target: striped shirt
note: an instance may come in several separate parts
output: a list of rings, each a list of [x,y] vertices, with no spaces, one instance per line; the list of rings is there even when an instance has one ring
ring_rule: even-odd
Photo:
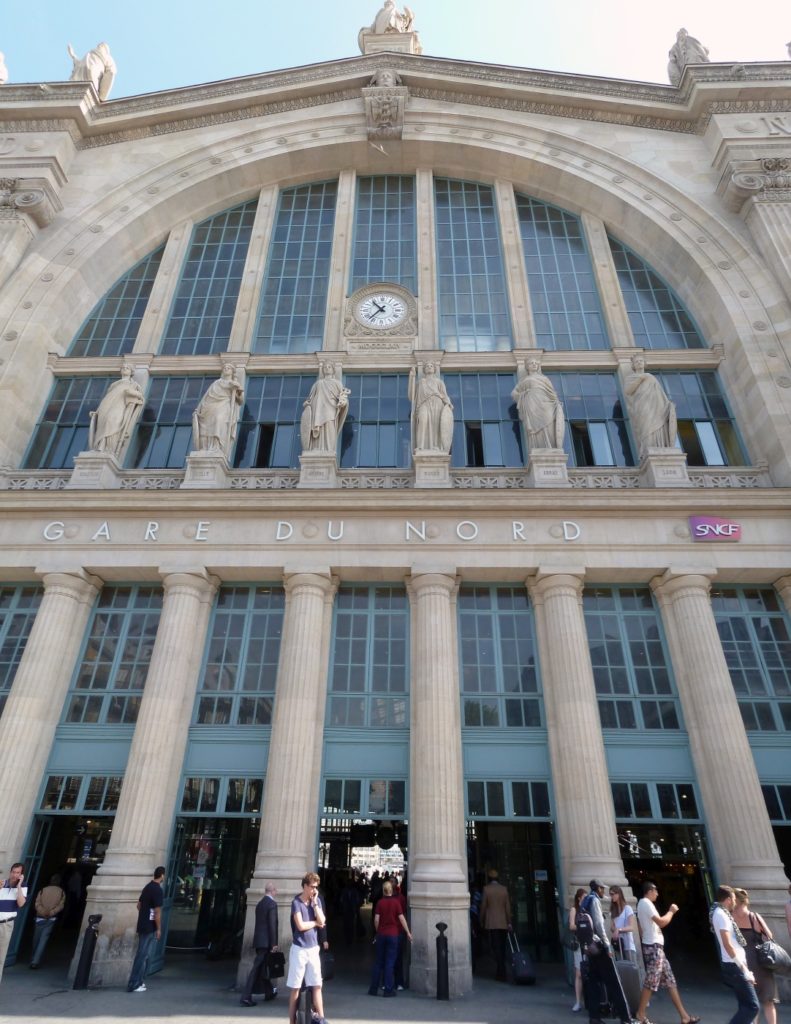
[[[11,920],[16,917],[19,907],[17,903],[18,893],[18,887],[15,886],[12,888],[8,886],[8,880],[6,880],[0,890],[0,921],[7,920]],[[22,890],[23,897],[27,897],[27,887],[23,885]]]

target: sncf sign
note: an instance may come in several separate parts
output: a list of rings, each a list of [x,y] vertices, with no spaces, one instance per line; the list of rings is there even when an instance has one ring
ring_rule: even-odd
[[[700,542],[738,542],[741,538],[741,524],[736,522],[713,516],[694,516],[688,518],[693,541]]]

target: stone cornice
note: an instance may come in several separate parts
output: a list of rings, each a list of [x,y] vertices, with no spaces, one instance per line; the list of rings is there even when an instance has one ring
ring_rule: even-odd
[[[97,101],[92,89],[81,83],[52,83],[2,86],[4,118],[0,123],[0,132],[67,131],[83,148],[142,138],[361,98],[360,91],[379,68],[396,70],[413,96],[438,101],[700,134],[714,113],[788,112],[791,68],[788,62],[749,64],[709,64],[686,67],[679,89],[665,85],[557,73],[406,54],[390,53],[364,56],[104,102]]]

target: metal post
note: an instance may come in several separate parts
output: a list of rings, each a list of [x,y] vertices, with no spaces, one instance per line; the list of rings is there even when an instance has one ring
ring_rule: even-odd
[[[435,925],[439,933],[436,939],[437,966],[436,999],[441,1000],[449,1000],[449,976],[448,953],[448,941],[446,936],[447,924],[440,922]]]
[[[98,935],[98,926],[102,919],[102,915],[90,915],[88,919],[88,925],[85,930],[82,947],[73,985],[74,990],[87,989]]]

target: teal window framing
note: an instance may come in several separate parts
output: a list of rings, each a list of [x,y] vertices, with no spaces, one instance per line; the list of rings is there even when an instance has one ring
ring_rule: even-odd
[[[285,595],[282,586],[259,584],[247,586],[221,586],[214,605],[195,708],[194,724],[198,726],[232,725],[237,726],[271,726],[285,605]]]
[[[289,354],[322,350],[323,342],[337,195],[337,180],[286,188],[281,191],[265,270],[258,318],[252,341],[252,353]]]
[[[667,653],[660,615],[649,588],[592,586],[583,590],[583,609],[602,728],[625,730],[681,730],[681,716],[669,657]]]
[[[468,819],[479,818],[502,818],[512,820],[548,820],[552,817],[551,811],[549,785],[547,781],[509,780],[481,780],[469,779],[466,783],[466,815]]]
[[[604,350],[610,346],[592,263],[580,217],[562,209],[516,192],[515,197],[537,347],[547,350]]]
[[[150,378],[145,404],[132,439],[126,461],[128,466],[139,469],[182,469],[193,446],[193,413],[205,391],[216,378],[215,376],[156,376]]]
[[[38,809],[43,812],[53,813],[57,812],[71,814],[85,812],[92,812],[98,814],[113,814],[117,809],[123,782],[123,775],[77,775],[51,774],[46,777]]]
[[[690,783],[672,782],[634,782],[610,781],[616,821],[672,821],[701,822],[694,785]]]
[[[261,816],[262,809],[264,776],[255,777],[218,775],[212,776],[196,776],[185,776],[180,806],[179,816],[192,816],[211,815],[256,818]]]
[[[340,452],[340,467],[344,469],[361,468],[407,468],[411,466],[412,449],[411,438],[411,404],[408,397],[408,374],[344,374],[344,385],[350,389],[348,414],[342,430]]]
[[[23,654],[43,596],[43,587],[33,584],[25,584],[15,585],[5,584],[0,587],[0,717],[4,709],[5,703]]]
[[[791,622],[773,587],[718,586],[711,589],[711,603],[720,639],[746,730],[756,732],[791,732]]]
[[[584,372],[580,373],[548,373],[565,413],[567,428],[564,441],[564,447],[569,457],[569,465],[574,467],[623,466],[634,466],[634,458],[628,434],[623,402],[616,375],[611,373]]]
[[[769,817],[773,823],[778,824],[791,823],[791,784],[762,784],[761,788]]]
[[[324,792],[322,816],[326,817],[341,818],[345,817],[367,819],[397,818],[402,819],[407,815],[407,784],[405,779],[378,779],[366,778],[326,778],[324,782]]]
[[[374,728],[409,729],[409,672],[410,660],[409,601],[404,587],[387,585],[343,585],[338,590],[335,603],[326,728]]]
[[[402,175],[358,176],[350,278],[350,293],[369,283],[384,282],[396,283],[416,294],[417,290],[417,242],[415,177]]]
[[[147,255],[121,277],[94,307],[76,335],[67,353],[69,357],[98,357],[119,356],[133,349],[164,251],[164,245]]]
[[[134,584],[105,586],[96,600],[87,629],[80,657],[67,698],[62,719],[63,724],[118,725],[132,725],[136,722],[156,637],[162,605],[162,587]]]
[[[473,467],[524,467],[523,440],[517,408],[510,395],[517,380],[511,373],[447,373],[442,377],[453,406],[454,428],[450,462],[454,468]]]
[[[204,355],[227,350],[257,208],[257,198],[212,216],[194,227],[189,249],[174,296],[161,345],[161,355]]]
[[[118,378],[107,376],[70,376],[56,378],[52,390],[35,429],[29,446],[22,464],[25,469],[73,469],[75,456],[89,447],[90,411],[97,409],[107,389]]]
[[[720,387],[717,374],[712,371],[679,371],[661,371],[655,374],[670,399],[675,403],[678,427],[678,444],[687,455],[688,466],[747,465],[745,452],[733,417],[726,398]]]
[[[304,404],[316,379],[315,375],[270,375],[248,375],[245,384],[245,399],[238,425],[238,438],[234,463],[236,468],[298,468],[301,451],[300,420]]]
[[[469,585],[460,587],[457,598],[459,665],[463,726],[477,728],[515,727],[520,728],[540,728],[543,724],[540,672],[533,614],[525,586]]]
[[[694,349],[706,347],[701,334],[690,313],[686,310],[673,289],[633,251],[612,236],[608,237],[616,271],[636,347],[648,349]]]
[[[491,351],[510,350],[513,346],[506,278],[494,191],[490,185],[435,177],[436,274],[438,305],[438,347],[451,351]]]

